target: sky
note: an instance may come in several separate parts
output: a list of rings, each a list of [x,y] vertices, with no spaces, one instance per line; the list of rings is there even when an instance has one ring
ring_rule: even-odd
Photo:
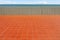
[[[60,4],[60,0],[0,0],[0,4]]]

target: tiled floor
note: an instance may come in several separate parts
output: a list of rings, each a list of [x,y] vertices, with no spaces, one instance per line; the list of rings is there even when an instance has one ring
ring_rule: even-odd
[[[0,16],[0,40],[60,40],[60,16]]]

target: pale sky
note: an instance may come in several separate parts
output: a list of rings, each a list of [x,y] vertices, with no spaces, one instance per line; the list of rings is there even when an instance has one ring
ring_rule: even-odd
[[[0,0],[0,4],[60,4],[60,0]]]

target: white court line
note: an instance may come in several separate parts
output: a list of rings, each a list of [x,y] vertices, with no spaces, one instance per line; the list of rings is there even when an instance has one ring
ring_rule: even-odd
[[[0,37],[1,36],[10,28],[8,26],[4,31],[0,33]]]

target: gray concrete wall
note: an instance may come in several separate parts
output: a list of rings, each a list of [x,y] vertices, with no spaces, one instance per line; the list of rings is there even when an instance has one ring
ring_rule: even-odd
[[[54,14],[58,14],[59,16],[60,12],[60,7],[34,7],[36,8],[32,7],[0,7],[0,15],[38,15],[49,14],[47,15]]]

